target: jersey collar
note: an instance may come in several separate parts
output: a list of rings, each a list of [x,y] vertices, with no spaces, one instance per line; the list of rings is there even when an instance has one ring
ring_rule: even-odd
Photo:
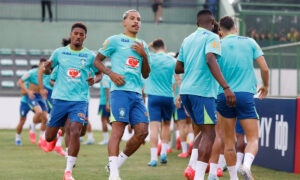
[[[132,40],[138,40],[138,38],[133,38],[128,36],[123,33],[121,33],[121,35]]]
[[[77,50],[73,50],[69,47],[71,46],[69,45],[67,46],[70,51],[75,53],[79,53],[83,51],[84,51],[85,47],[84,46],[81,50],[75,51]]]
[[[236,36],[235,34],[229,34],[223,38],[224,40],[224,38]]]

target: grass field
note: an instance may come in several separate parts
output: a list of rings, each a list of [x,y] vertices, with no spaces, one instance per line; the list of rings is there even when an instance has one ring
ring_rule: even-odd
[[[0,130],[0,180],[62,180],[65,167],[66,159],[53,152],[45,153],[36,145],[29,143],[28,131],[23,131],[22,141],[23,145],[19,147],[14,144],[15,131],[11,130]],[[134,155],[127,160],[120,170],[120,174],[123,180],[184,180],[183,171],[188,163],[188,159],[183,159],[177,158],[178,151],[173,149],[173,153],[168,155],[168,164],[163,166],[158,165],[158,167],[152,168],[147,166],[149,159],[149,143],[140,148]],[[108,179],[108,174],[103,167],[108,163],[107,152],[107,147],[98,145],[82,145],[79,156],[76,162],[76,168],[73,169],[73,175],[76,180],[104,180]],[[300,179],[300,175],[296,175],[291,173],[280,172],[260,167],[253,167],[252,169],[255,179],[260,180],[293,180]],[[100,132],[96,131],[94,135],[97,142],[101,140]],[[229,179],[229,175],[226,171],[222,179]],[[125,143],[122,143],[122,148]]]

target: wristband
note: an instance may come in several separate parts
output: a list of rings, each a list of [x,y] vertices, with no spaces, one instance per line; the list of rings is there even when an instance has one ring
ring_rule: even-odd
[[[224,88],[222,89],[224,90],[231,88],[228,86]]]

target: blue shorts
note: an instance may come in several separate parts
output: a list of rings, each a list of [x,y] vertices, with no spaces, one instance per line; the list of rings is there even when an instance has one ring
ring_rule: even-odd
[[[47,111],[48,113],[48,110],[46,102],[42,97],[40,94],[36,94],[36,93],[34,94],[35,98],[34,99],[30,99],[27,95],[26,98],[26,100],[29,106],[33,108],[36,106],[40,106],[42,110],[43,111]]]
[[[106,111],[106,105],[99,105],[98,114],[103,117],[110,117],[110,112],[108,111]]]
[[[243,134],[244,135],[245,134],[239,120],[237,120],[236,123],[235,130],[236,134]]]
[[[53,105],[53,99],[51,98],[52,94],[52,90],[47,88],[46,88],[48,92],[47,96],[47,100],[46,100],[48,107],[48,113],[50,113],[52,109]]]
[[[86,112],[85,117],[84,126],[87,126],[88,124],[88,119],[89,109],[89,105],[87,102]]]
[[[175,108],[174,117],[174,119],[175,121],[180,120],[185,120],[187,116],[186,115],[184,107],[182,103],[181,102],[181,106],[178,110],[178,108]]]
[[[87,102],[85,101],[69,101],[54,99],[53,103],[53,107],[48,120],[47,125],[47,126],[52,127],[62,127],[64,126],[67,119],[68,118],[70,118],[70,123],[73,122],[78,122],[82,124],[84,124],[87,108]]]
[[[195,124],[199,125],[208,124],[216,124],[217,115],[216,112],[216,106],[215,99],[213,98],[204,97],[195,95],[180,95],[185,108],[193,120]]]
[[[20,117],[25,117],[25,119],[27,115],[30,110],[32,110],[32,109],[27,103],[23,102],[21,102],[20,107]]]
[[[161,122],[162,120],[165,121],[169,121],[171,120],[174,107],[173,97],[168,97],[152,95],[148,95],[148,109],[149,113],[150,121],[157,121]]]
[[[235,118],[235,116],[238,120],[249,119],[258,119],[258,115],[256,111],[254,98],[252,93],[244,92],[235,92],[236,100],[236,105],[235,107],[231,107],[227,106],[226,101],[226,99],[224,93],[218,95],[217,104],[217,109],[218,111],[223,117],[228,118]]]
[[[138,93],[129,91],[116,90],[111,92],[111,115],[110,122],[112,123],[116,121],[122,122],[129,123],[133,126],[138,123],[147,123],[147,125],[149,121],[148,118],[148,114],[142,98],[142,95]]]

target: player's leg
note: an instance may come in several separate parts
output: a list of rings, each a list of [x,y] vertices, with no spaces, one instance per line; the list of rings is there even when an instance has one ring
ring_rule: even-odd
[[[219,114],[217,115],[220,117],[221,121],[222,132],[224,140],[224,154],[228,168],[229,173],[230,175],[230,179],[234,180],[238,179],[237,175],[236,162],[236,156],[235,141],[236,143],[235,134],[235,129],[237,113],[237,108],[235,108],[239,105],[238,103],[240,100],[237,96],[237,104],[235,107],[231,107],[227,106],[226,101],[225,95],[223,93],[219,95],[218,96],[218,104],[217,106]]]
[[[65,134],[65,129],[64,127],[60,127],[61,135],[59,136],[54,148],[54,152],[55,151],[62,156],[66,156],[66,154],[63,150],[62,146],[62,142]]]
[[[215,177],[218,176],[222,176],[222,174],[218,174],[218,164],[219,158],[221,152],[222,144],[222,135],[221,124],[221,120],[219,116],[218,117],[217,124],[215,126],[216,135],[212,150],[211,156],[210,159],[210,167],[209,176]],[[220,172],[219,173],[222,173],[221,169],[219,169]]]
[[[186,123],[186,119],[179,119],[175,121],[177,122],[177,124],[180,134],[180,144],[182,151],[182,153],[178,154],[178,158],[179,157],[187,158],[189,156],[188,153],[186,138],[187,139]]]
[[[150,166],[155,167],[157,164],[158,156],[157,151],[158,141],[159,131],[161,126],[161,122],[159,121],[151,121],[150,119],[150,158],[151,156],[150,161],[148,164]]]
[[[193,124],[193,122],[191,117],[186,115],[186,124],[187,130],[186,128],[187,133],[187,137],[189,142],[188,142],[189,144],[189,148],[188,153],[191,154],[192,152],[194,139],[195,135],[194,137]]]
[[[94,137],[93,135],[91,123],[88,123],[88,116],[89,109],[88,107],[90,106],[87,106],[86,115],[85,122],[87,122],[85,125],[86,125],[87,132],[88,136],[87,140],[84,144],[88,145],[96,143],[95,142]]]
[[[68,154],[65,172],[65,176],[71,174],[72,174],[72,170],[73,168],[79,152],[80,146],[80,137],[82,129],[84,123],[88,105],[87,102],[83,101],[77,101],[79,102],[72,101],[74,102],[64,102],[64,104],[68,105],[69,103],[70,107],[68,110],[68,116],[70,119],[70,133],[68,149]],[[66,122],[61,122],[63,123],[62,126]],[[51,113],[53,112],[54,108],[53,109]]]
[[[247,142],[247,144],[245,150],[244,160],[243,164],[239,170],[240,173],[247,179],[253,179],[251,172],[251,167],[255,157],[258,151],[258,123],[257,119],[244,119],[240,121],[241,125],[244,130],[246,136]]]
[[[236,127],[235,127],[237,143],[236,142],[237,156],[236,168],[239,172],[239,168],[241,167],[243,161],[245,148],[244,136],[244,132],[240,124],[239,120],[237,120]]]
[[[16,128],[16,132],[15,143],[17,145],[22,145],[21,138],[21,134],[23,127],[24,124],[26,120],[26,117],[30,109],[30,108],[27,103],[23,102],[21,102],[20,107],[20,120]],[[34,141],[33,141],[35,144],[35,137],[34,135]]]
[[[208,98],[199,96],[189,95],[188,97],[192,105],[193,119],[195,124],[199,126],[201,132],[199,136],[197,137],[200,141],[198,147],[198,157],[196,165],[195,180],[200,180],[204,179],[205,174],[208,164],[215,138],[215,134],[216,114],[216,108],[215,99],[213,98]]]
[[[109,136],[108,133],[108,128],[107,123],[108,125],[109,121],[110,112],[106,111],[105,107],[104,105],[100,105],[99,108],[99,114],[101,117],[102,126],[102,130],[103,140],[97,144],[103,145],[107,145],[108,143]]]
[[[239,173],[243,175],[245,179],[253,179],[253,177],[251,171],[251,166],[254,159],[258,151],[258,120],[259,118],[257,113],[256,112],[255,104],[253,94],[249,93],[241,92],[239,93],[235,93],[238,101],[237,102],[237,119],[239,119],[243,130],[244,130],[247,140],[247,144],[245,149],[245,153],[244,160],[242,167],[239,169]]]

